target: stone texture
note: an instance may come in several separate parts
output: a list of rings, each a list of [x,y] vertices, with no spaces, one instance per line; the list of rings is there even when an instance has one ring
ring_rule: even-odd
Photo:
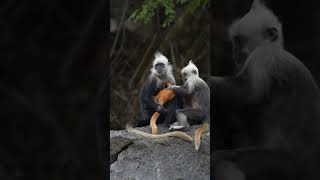
[[[210,180],[210,134],[208,133],[202,135],[201,145],[199,151],[195,151],[193,143],[176,138],[150,139],[129,133],[125,130],[119,131],[110,131],[110,180],[180,180],[184,179],[191,180]],[[150,127],[143,127],[138,129],[146,132],[150,132]],[[187,133],[193,136],[194,128],[196,127],[191,127]],[[159,127],[159,133],[164,133],[167,128]]]

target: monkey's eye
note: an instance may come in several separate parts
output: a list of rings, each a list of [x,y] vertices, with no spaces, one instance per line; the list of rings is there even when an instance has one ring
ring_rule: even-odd
[[[186,71],[185,73],[184,71],[183,76],[186,77],[187,75]]]
[[[198,71],[194,70],[191,72],[196,75],[198,73],[196,72]]]
[[[267,28],[263,33],[263,35],[265,38],[271,40],[269,41],[274,41],[278,39],[278,30],[276,28],[272,27],[271,28]]]

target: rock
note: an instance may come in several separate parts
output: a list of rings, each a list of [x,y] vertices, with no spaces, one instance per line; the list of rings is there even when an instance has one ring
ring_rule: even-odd
[[[185,141],[177,138],[149,139],[130,133],[125,130],[119,131],[110,131],[110,180],[180,180],[184,179],[193,180],[203,180],[210,179],[210,134],[208,133],[203,134],[200,149],[196,152],[192,142]],[[195,127],[193,126],[186,132],[193,137]],[[137,129],[150,133],[150,128],[148,127],[137,128]],[[164,133],[167,128],[159,127],[159,133]]]

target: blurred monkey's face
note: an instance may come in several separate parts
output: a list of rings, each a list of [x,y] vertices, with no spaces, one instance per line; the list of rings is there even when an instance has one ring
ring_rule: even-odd
[[[158,75],[162,75],[166,73],[166,65],[163,63],[157,63],[154,68],[155,68],[156,71]]]
[[[198,69],[192,62],[191,60],[188,65],[182,69],[181,74],[182,74],[183,80],[184,82],[188,79],[193,76],[198,76]]]

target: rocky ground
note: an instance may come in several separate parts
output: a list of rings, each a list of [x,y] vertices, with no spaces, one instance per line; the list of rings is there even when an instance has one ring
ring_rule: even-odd
[[[202,135],[202,143],[199,150],[195,151],[193,143],[176,138],[173,137],[161,139],[150,139],[138,136],[130,133],[125,130],[118,131],[110,131],[110,179],[113,180],[166,180],[180,180],[184,179],[191,180],[201,180],[210,179],[210,134],[208,133]],[[147,132],[151,132],[150,127],[143,127],[137,129]],[[192,127],[186,132],[193,137],[194,127]],[[165,128],[159,126],[159,133],[165,133]]]

